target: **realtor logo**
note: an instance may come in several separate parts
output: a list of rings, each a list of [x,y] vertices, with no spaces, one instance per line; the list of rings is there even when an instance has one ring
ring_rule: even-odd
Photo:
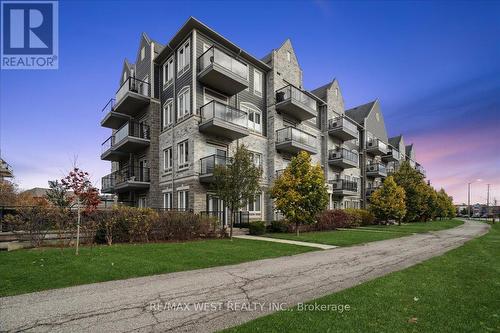
[[[1,4],[1,17],[2,19],[1,30],[2,41],[1,46],[1,69],[58,69],[58,1],[3,1]]]

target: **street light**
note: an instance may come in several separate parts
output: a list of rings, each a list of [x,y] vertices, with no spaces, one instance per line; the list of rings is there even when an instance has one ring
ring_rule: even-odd
[[[469,182],[468,185],[468,216],[469,220],[471,217],[471,213],[470,196],[470,191],[471,185],[473,182]],[[476,179],[474,182],[480,182],[483,180],[481,179]]]

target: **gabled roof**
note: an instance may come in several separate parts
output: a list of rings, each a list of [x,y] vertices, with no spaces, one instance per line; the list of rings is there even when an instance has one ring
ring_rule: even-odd
[[[402,139],[402,135],[397,135],[399,136],[392,137],[388,139],[390,145],[396,148],[398,148],[401,140]]]
[[[408,156],[410,156],[410,154],[413,149],[413,144],[409,144],[411,145],[406,145],[405,148],[405,154]]]
[[[330,88],[335,81],[336,80],[335,77],[332,81],[311,91],[311,93],[320,98],[324,100],[326,100],[326,97],[328,89]]]
[[[378,100],[374,100],[374,101],[367,103],[345,111],[345,114],[352,119],[358,123],[361,124],[365,121],[364,120],[369,114]]]
[[[155,58],[155,62],[161,64],[172,52],[178,45],[184,41],[185,36],[195,29],[217,42],[223,45],[228,49],[235,53],[255,66],[263,70],[268,71],[271,69],[267,64],[256,58],[209,27],[195,18],[191,16],[163,48],[159,55]]]

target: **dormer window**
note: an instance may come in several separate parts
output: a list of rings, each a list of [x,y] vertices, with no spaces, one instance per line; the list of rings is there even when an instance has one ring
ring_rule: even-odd
[[[143,61],[145,57],[145,47],[142,47],[141,51],[141,55],[140,57],[141,61]]]
[[[290,62],[291,62],[291,54],[288,50],[287,52],[287,61]]]

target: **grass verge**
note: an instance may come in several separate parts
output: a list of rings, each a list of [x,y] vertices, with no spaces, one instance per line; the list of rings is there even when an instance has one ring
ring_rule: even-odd
[[[441,221],[436,221],[416,223],[407,224],[399,226],[398,225],[384,226],[368,226],[357,229],[313,232],[303,232],[298,237],[293,233],[275,233],[265,234],[268,237],[293,240],[340,246],[347,246],[376,241],[389,239],[406,236],[416,233],[421,233],[431,231],[436,231],[454,227],[461,225],[464,222],[457,220],[445,220]]]
[[[0,296],[6,296],[63,287],[136,277],[234,264],[261,259],[297,254],[314,250],[307,247],[250,240],[234,239],[233,241],[227,240],[208,240],[177,243],[121,244],[110,246],[85,247],[81,248],[79,257],[74,255],[74,249],[64,249],[62,253],[60,249],[54,248],[33,249],[8,252],[0,252]]]
[[[500,224],[496,223],[487,235],[469,242],[461,247],[412,267],[337,293],[321,298],[309,304],[349,304],[350,310],[342,313],[336,312],[304,311],[284,311],[260,318],[229,330],[226,332],[500,332],[500,261],[497,256],[500,251]]]

